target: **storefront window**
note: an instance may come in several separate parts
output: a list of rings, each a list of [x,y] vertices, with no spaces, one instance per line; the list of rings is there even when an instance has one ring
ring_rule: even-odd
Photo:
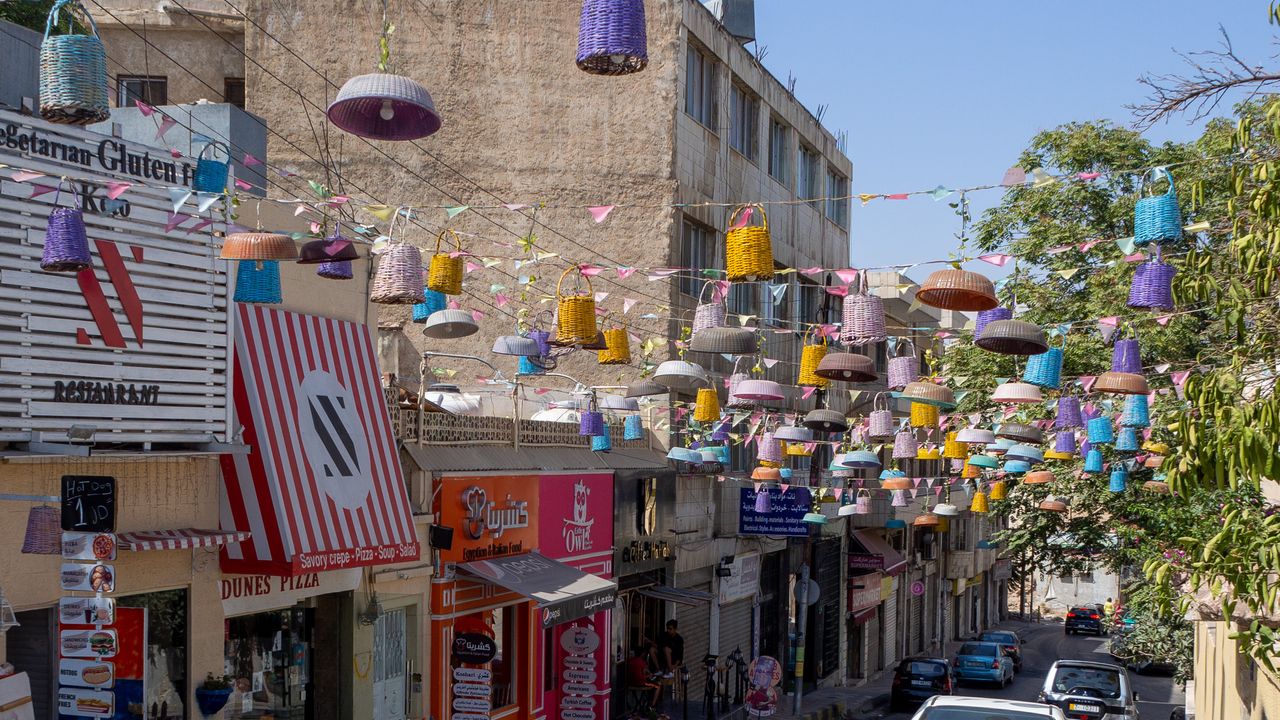
[[[234,679],[234,689],[224,712],[227,720],[243,718],[301,717],[305,703],[305,688],[310,676],[309,647],[305,608],[297,607],[290,609],[266,612],[227,619],[225,625],[225,672]]]
[[[175,720],[189,716],[184,710],[184,700],[187,696],[187,590],[178,589],[123,597],[118,599],[118,607],[147,608],[147,637],[146,696],[145,700],[146,716],[149,720]]]
[[[516,605],[469,614],[459,618],[454,627],[455,633],[482,633],[492,638],[496,646],[495,655],[489,664],[492,713],[517,703],[515,674],[524,664],[521,659],[522,653],[517,640],[517,624]],[[457,668],[459,664],[455,657],[453,664]]]

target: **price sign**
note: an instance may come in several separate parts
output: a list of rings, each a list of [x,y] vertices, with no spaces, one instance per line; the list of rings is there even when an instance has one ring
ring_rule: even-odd
[[[62,530],[71,532],[110,533],[115,531],[115,478],[107,476],[64,475],[62,479],[62,493],[61,524]]]

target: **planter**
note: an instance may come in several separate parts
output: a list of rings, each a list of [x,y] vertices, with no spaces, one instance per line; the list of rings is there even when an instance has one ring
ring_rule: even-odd
[[[197,687],[195,693],[198,707],[205,718],[216,714],[224,708],[228,701],[233,688],[215,689],[210,689],[202,687]]]

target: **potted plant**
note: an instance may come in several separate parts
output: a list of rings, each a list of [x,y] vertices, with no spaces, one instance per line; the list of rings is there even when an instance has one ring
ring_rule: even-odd
[[[195,693],[198,706],[204,717],[209,717],[221,711],[228,701],[233,688],[233,679],[229,676],[216,676],[209,672],[203,683],[195,689]]]

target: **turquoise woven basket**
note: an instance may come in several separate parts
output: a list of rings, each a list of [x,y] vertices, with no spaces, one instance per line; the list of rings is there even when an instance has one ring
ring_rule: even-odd
[[[1089,473],[1101,473],[1103,470],[1103,457],[1101,453],[1098,449],[1092,449],[1087,453],[1083,471]]]
[[[414,304],[412,310],[412,320],[416,323],[425,323],[433,313],[446,308],[447,304],[447,298],[444,294],[428,289],[424,289],[425,302]]]
[[[92,17],[76,2],[69,0],[58,0],[53,5],[47,18],[45,34],[40,47],[40,112],[44,119],[55,123],[86,125],[109,120],[108,81],[105,51]],[[92,35],[71,34],[50,35],[59,21],[60,10],[67,9],[69,13],[73,6],[83,14]]]
[[[591,437],[591,450],[597,452],[609,452],[612,448],[610,430],[607,423],[603,425],[603,433]]]
[[[1138,451],[1140,446],[1137,434],[1137,428],[1133,427],[1121,427],[1115,446],[1116,450],[1122,452],[1134,452]]]
[[[215,158],[214,154],[220,150],[229,160],[229,149],[221,142],[214,141],[206,144],[198,157],[193,182],[193,189],[198,192],[215,193],[225,192],[229,161],[221,161]]]
[[[1060,348],[1049,348],[1046,352],[1028,357],[1023,376],[1023,381],[1046,389],[1056,389],[1060,387],[1064,358],[1064,351]]]
[[[1144,395],[1127,395],[1120,420],[1121,427],[1145,428],[1150,426],[1148,397]]]
[[[623,431],[623,439],[629,441],[638,440],[643,439],[643,425],[642,418],[638,415],[630,415],[625,417]]]
[[[1156,242],[1181,239],[1183,233],[1181,216],[1173,178],[1166,168],[1154,168],[1150,174],[1151,184],[1163,177],[1169,185],[1165,194],[1143,197],[1136,202],[1134,214],[1134,239],[1136,244],[1141,245]]]
[[[1116,468],[1111,473],[1109,487],[1110,492],[1117,493],[1121,493],[1125,491],[1127,487],[1127,472],[1122,468]]]
[[[279,304],[282,300],[282,292],[279,265],[278,261],[240,261],[237,268],[236,287],[233,301],[241,303],[268,304]]]

